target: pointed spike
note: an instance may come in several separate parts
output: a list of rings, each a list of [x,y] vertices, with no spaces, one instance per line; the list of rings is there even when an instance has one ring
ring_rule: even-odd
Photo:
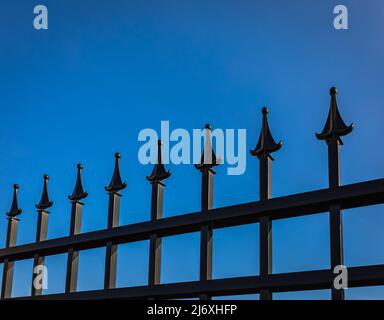
[[[13,194],[13,198],[10,210],[11,211],[7,212],[7,215],[9,219],[13,219],[17,217],[18,215],[22,213],[22,211],[18,206],[18,195],[19,185],[15,184],[13,186],[14,191]]]
[[[48,192],[48,183],[49,177],[46,173],[44,176],[44,183],[42,195],[39,203],[34,206],[39,210],[45,210],[49,208],[53,205],[53,202],[49,199]]]
[[[120,153],[115,153],[115,166],[113,175],[109,185],[104,189],[108,192],[117,192],[126,188],[127,184],[126,183],[122,181],[120,173],[119,162],[121,158],[121,157]]]
[[[158,164],[162,164],[162,145],[164,143],[160,140],[158,140],[158,158],[157,162]]]
[[[83,168],[82,164],[79,163],[77,166],[78,171],[77,172],[77,178],[74,190],[71,196],[67,197],[72,201],[75,201],[73,202],[79,201],[87,197],[88,195],[88,193],[84,191],[82,184],[82,180],[81,173]]]
[[[337,99],[337,90],[334,86],[330,90],[331,99],[329,112],[326,123],[321,133],[316,133],[317,139],[322,140],[327,140],[333,137],[338,139],[342,145],[341,137],[347,135],[352,131],[354,127],[353,123],[349,126],[346,125],[341,116],[338,108]]]
[[[254,150],[250,150],[251,155],[259,157],[263,155],[269,156],[272,160],[273,159],[270,154],[277,151],[281,148],[282,144],[280,140],[277,144],[271,134],[268,122],[268,115],[269,111],[267,107],[263,107],[262,110],[262,116],[263,118],[261,131],[257,146],[256,146]]]
[[[210,130],[208,131],[212,132],[212,127],[210,124],[206,124],[204,129],[205,135],[205,143],[208,143],[208,150],[210,149],[212,152],[211,159],[210,163],[205,163],[205,150],[206,145],[204,145],[203,152],[202,151],[201,161],[199,164],[195,164],[195,169],[196,167],[199,171],[205,168],[212,168],[216,166],[220,165],[220,160],[218,160],[214,151],[210,137],[207,137],[207,131],[205,130]]]
[[[158,139],[158,148],[157,163],[154,167],[152,172],[151,175],[146,177],[148,181],[152,183],[154,182],[158,182],[166,179],[171,175],[171,171],[170,170],[166,171],[164,164],[162,162],[162,156],[161,151],[162,141]]]

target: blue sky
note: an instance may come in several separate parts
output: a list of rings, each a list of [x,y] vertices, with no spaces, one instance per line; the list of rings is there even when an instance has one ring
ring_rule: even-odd
[[[141,144],[137,139],[138,132],[145,127],[160,130],[160,120],[169,120],[171,128],[200,129],[207,121],[217,128],[247,129],[247,149],[255,147],[261,126],[261,106],[268,105],[270,109],[270,126],[276,140],[283,139],[284,146],[275,156],[273,167],[273,196],[279,196],[327,187],[327,164],[326,143],[316,140],[315,133],[323,128],[329,105],[329,87],[338,86],[339,104],[344,121],[356,123],[355,131],[344,139],[345,145],[342,150],[342,183],[347,184],[382,177],[384,154],[380,145],[384,130],[382,123],[382,85],[384,42],[384,4],[379,0],[306,1],[302,0],[234,1],[149,1],[59,0],[51,1],[2,1],[0,20],[0,149],[0,210],[4,215],[0,222],[0,241],[4,245],[6,226],[5,212],[9,209],[13,183],[20,183],[19,201],[23,211],[19,229],[18,244],[34,241],[37,215],[34,206],[40,198],[43,173],[50,174],[50,195],[55,203],[49,218],[49,238],[68,235],[70,206],[67,197],[73,190],[77,162],[84,164],[84,184],[90,196],[85,201],[82,232],[101,229],[106,225],[108,198],[104,190],[112,174],[115,151],[122,152],[121,172],[128,185],[121,204],[121,225],[149,219],[150,187],[145,178],[153,168],[139,164],[137,154]],[[329,238],[327,214],[274,222],[273,247],[274,272],[283,272],[327,268],[329,264]],[[345,260],[348,266],[383,263],[384,255],[380,245],[384,240],[382,206],[344,211]],[[258,225],[250,225],[214,231],[214,278],[258,274]],[[198,279],[199,234],[191,234],[164,239],[162,283]],[[169,166],[173,173],[165,190],[165,217],[199,210],[200,174],[193,166]],[[258,160],[247,155],[247,169],[243,176],[227,176],[225,166],[216,170],[215,207],[258,200]],[[119,253],[118,286],[145,285],[148,254],[148,242],[121,245]],[[80,252],[79,291],[102,287],[104,249]],[[46,258],[49,271],[49,293],[64,290],[65,255]],[[29,293],[32,264],[29,260],[16,263],[13,295],[17,296]],[[46,32],[33,30],[33,7],[38,4],[46,4],[49,11],[49,28]],[[336,31],[333,27],[333,8],[342,2],[349,9],[349,30]],[[347,290],[347,298],[384,298],[384,287]],[[329,291],[279,294],[275,298],[329,298]]]

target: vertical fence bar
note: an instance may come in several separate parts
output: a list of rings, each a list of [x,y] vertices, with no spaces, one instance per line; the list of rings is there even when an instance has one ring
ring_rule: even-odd
[[[1,298],[4,299],[11,298],[12,292],[13,281],[14,265],[14,261],[11,261],[5,258],[3,265],[2,289],[1,294]],[[6,245],[7,248],[15,246],[16,242],[18,228],[18,224],[19,220],[16,218],[8,218],[7,234]]]
[[[121,196],[120,191],[126,188],[127,184],[122,181],[120,173],[119,162],[121,156],[118,152],[115,155],[115,166],[113,175],[110,183],[105,189],[109,195],[108,218],[108,230],[111,230],[119,225],[119,220],[120,200]],[[105,276],[104,277],[104,289],[111,289],[116,287],[117,258],[117,245],[110,241],[109,241],[106,246]]]
[[[212,256],[213,234],[213,228],[208,224],[201,227],[200,248],[200,281],[206,281],[212,279]],[[212,169],[205,167],[207,168],[202,169],[202,197],[201,210],[204,212],[209,210],[213,208],[213,200],[214,172]],[[209,300],[212,298],[206,294],[202,293],[200,296],[200,300]]]
[[[13,187],[14,188],[12,205],[10,210],[7,214],[8,223],[7,228],[6,244],[6,248],[12,247],[16,245],[19,219],[16,217],[23,212],[18,206],[18,199],[17,199],[19,187],[16,183]],[[11,298],[12,294],[13,279],[14,265],[14,261],[10,261],[9,259],[5,259],[3,263],[2,287],[1,290],[1,299],[6,299]]]
[[[272,223],[267,216],[260,217],[260,275],[268,275],[272,273]],[[268,155],[263,154],[260,158],[260,200],[262,201],[267,200],[271,198],[271,186],[272,188],[271,179],[271,174],[272,164],[271,160]],[[272,293],[268,290],[260,290],[260,300],[272,300]]]
[[[322,132],[316,135],[319,140],[325,140],[328,147],[328,164],[329,188],[336,193],[340,183],[340,157],[339,155],[340,147],[343,143],[341,137],[350,133],[353,129],[353,124],[346,126],[339,112],[337,102],[337,89],[333,86],[330,90],[331,99],[329,112],[327,121]],[[331,267],[333,271],[336,266],[344,264],[343,249],[343,237],[342,212],[338,203],[335,203],[330,206],[329,212],[330,222],[330,245]],[[343,288],[338,290],[332,287],[332,300],[344,300],[345,296]]]
[[[151,203],[151,221],[154,222],[157,220],[162,218],[163,214],[163,192],[165,185],[162,181],[168,178],[171,174],[171,172],[166,170],[162,162],[161,149],[162,143],[160,139],[158,142],[158,157],[157,161],[150,176],[147,176],[147,180],[152,184]],[[162,240],[156,233],[150,235],[149,263],[148,284],[150,286],[152,286],[160,284],[161,272],[161,262]]]
[[[116,286],[117,257],[117,246],[112,241],[108,241],[106,247],[105,273],[104,280],[104,288],[107,289],[115,288]],[[118,226],[118,222],[120,199],[120,193],[111,192],[109,195],[108,223],[108,229],[114,228]]]
[[[155,234],[150,234],[150,245],[149,268],[149,275],[148,282],[150,286],[160,284],[161,262],[162,243],[162,239]],[[166,186],[159,181],[152,182],[151,211],[151,221],[155,221],[162,218],[163,212],[163,189]]]
[[[271,174],[273,157],[270,155],[281,148],[282,144],[281,142],[277,143],[274,140],[270,131],[268,123],[268,114],[269,110],[265,107],[261,110],[263,116],[261,133],[256,148],[251,150],[251,154],[258,157],[259,161],[259,195],[261,201],[266,201],[272,197],[272,178]],[[259,240],[260,252],[260,277],[271,275],[272,271],[272,223],[267,215],[260,217],[260,236]],[[267,288],[260,290],[260,300],[272,300],[272,292]]]
[[[36,239],[36,243],[46,240],[47,235],[48,219],[49,212],[46,210],[53,205],[53,202],[49,200],[48,191],[48,182],[49,178],[48,175],[44,175],[44,184],[42,196],[40,202],[35,206],[37,210],[38,218],[37,222]],[[44,277],[36,277],[41,273],[37,269],[38,266],[44,266],[45,262],[45,257],[35,253],[34,258],[31,294],[33,296],[38,296],[42,295]]]
[[[344,265],[343,246],[343,236],[342,213],[339,204],[334,204],[330,206],[329,222],[330,220],[330,243],[331,267],[332,269],[339,265]],[[328,160],[329,182],[329,188],[334,189],[340,185],[340,159],[339,155],[340,147],[340,143],[338,139],[332,136],[327,142],[328,144]],[[332,288],[332,300],[345,300],[345,294],[343,289],[336,290],[335,288]]]
[[[211,126],[207,124],[204,131],[205,142],[200,164],[196,164],[195,167],[202,173],[201,196],[201,210],[203,214],[207,214],[207,211],[213,208],[214,177],[215,172],[212,168],[218,164],[212,145],[212,139],[211,134],[212,130]],[[212,262],[213,230],[211,224],[206,224],[201,227],[200,234],[200,281],[203,282],[212,279]],[[209,300],[212,298],[205,293],[200,293],[199,300]]]
[[[32,281],[31,296],[38,296],[42,295],[43,287],[43,281],[43,277],[41,281],[37,282],[38,278],[36,277],[41,273],[38,269],[39,266],[44,266],[45,262],[45,257],[35,254],[34,257],[33,270]],[[46,240],[46,231],[48,223],[48,212],[44,210],[38,210],[38,217],[37,228],[36,243]]]
[[[67,267],[65,292],[68,293],[75,292],[77,287],[78,263],[79,252],[75,250],[72,247],[68,249]],[[74,200],[71,204],[71,220],[70,233],[70,237],[80,233],[81,227],[81,223],[82,209],[83,203]]]
[[[77,167],[78,170],[76,184],[72,195],[68,197],[71,202],[71,211],[70,234],[70,238],[81,232],[82,208],[84,204],[79,201],[89,196],[84,190],[82,185],[81,172],[83,168],[82,164],[78,164]],[[68,293],[75,292],[77,287],[78,263],[79,252],[72,247],[68,248],[67,268],[66,277],[65,292]]]

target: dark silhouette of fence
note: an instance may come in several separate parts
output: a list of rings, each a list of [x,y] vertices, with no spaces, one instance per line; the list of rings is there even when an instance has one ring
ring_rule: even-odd
[[[0,250],[0,263],[4,263],[1,293],[1,299],[11,299],[14,261],[33,258],[34,266],[43,265],[45,256],[64,253],[68,253],[65,292],[61,294],[42,295],[42,289],[35,289],[31,281],[31,296],[27,299],[109,299],[114,298],[155,299],[199,297],[203,299],[209,299],[214,296],[260,293],[260,300],[271,300],[273,292],[310,290],[319,289],[332,289],[332,299],[339,300],[344,299],[344,289],[336,290],[333,286],[335,275],[333,271],[335,266],[343,265],[342,209],[346,209],[384,203],[384,179],[375,180],[340,186],[340,172],[339,149],[343,143],[341,137],[351,132],[354,125],[346,126],[339,113],[336,97],[337,93],[336,88],[330,88],[331,101],[328,118],[322,132],[316,135],[318,139],[326,141],[328,148],[328,163],[329,187],[325,189],[276,198],[271,197],[271,185],[272,153],[280,149],[282,144],[274,141],[268,125],[268,108],[262,108],[263,117],[261,133],[256,148],[250,152],[260,160],[260,201],[219,208],[213,208],[214,167],[218,164],[213,150],[211,163],[204,163],[204,155],[200,164],[194,166],[201,172],[202,179],[201,198],[201,211],[162,219],[164,180],[170,176],[170,172],[166,170],[161,158],[161,142],[158,146],[158,161],[148,179],[152,186],[151,211],[151,221],[118,227],[119,215],[120,192],[127,186],[121,179],[119,168],[120,156],[117,152],[114,172],[110,183],[105,189],[109,196],[108,225],[105,230],[84,233],[80,232],[83,201],[88,195],[83,188],[81,179],[82,167],[80,163],[77,167],[77,180],[73,193],[69,198],[71,206],[70,236],[46,240],[48,217],[48,209],[53,205],[48,196],[48,176],[44,175],[44,186],[41,200],[36,206],[38,216],[36,242],[24,245],[16,245],[17,229],[21,210],[18,206],[17,196],[19,187],[15,184],[11,210],[7,213],[8,221],[6,248]],[[329,211],[331,264],[329,269],[312,271],[272,274],[272,221]],[[212,243],[213,229],[246,224],[260,223],[260,274],[255,276],[220,279],[212,279]],[[200,280],[181,283],[160,284],[162,237],[192,232],[201,232],[200,249]],[[148,285],[139,287],[115,288],[116,278],[117,245],[142,240],[150,240]],[[104,290],[76,292],[79,250],[106,247]],[[379,285],[384,285],[384,264],[348,268],[348,287]]]

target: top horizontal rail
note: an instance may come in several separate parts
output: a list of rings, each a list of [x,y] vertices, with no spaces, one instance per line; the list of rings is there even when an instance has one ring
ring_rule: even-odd
[[[139,223],[108,229],[48,240],[37,243],[33,243],[0,249],[0,264],[6,259],[13,261],[31,258],[36,254],[43,256],[65,253],[69,247],[79,250],[90,249],[104,246],[108,241],[118,244],[150,239],[150,234],[156,234],[161,237],[199,231],[202,225],[210,223],[213,229],[259,222],[260,216],[267,216],[272,220],[283,219],[319,213],[328,211],[331,204],[335,203],[339,204],[341,209],[347,209],[384,203],[384,179],[379,179],[332,188],[325,189],[242,204],[208,210],[208,214],[201,214],[201,211],[157,220]]]

